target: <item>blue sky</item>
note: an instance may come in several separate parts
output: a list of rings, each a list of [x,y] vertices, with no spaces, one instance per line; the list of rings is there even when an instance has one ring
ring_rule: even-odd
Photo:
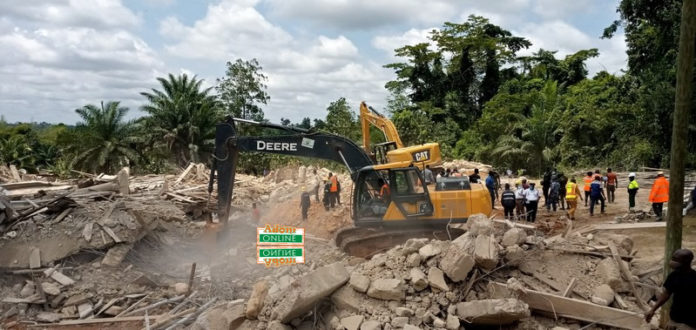
[[[394,61],[393,48],[426,40],[429,31],[446,21],[461,22],[471,14],[481,15],[515,34],[528,38],[534,45],[521,55],[543,48],[558,51],[558,57],[586,48],[598,48],[601,55],[587,64],[591,74],[603,70],[618,74],[626,65],[625,43],[622,33],[609,40],[600,39],[601,31],[618,17],[616,10],[619,1],[593,0],[520,0],[498,1],[448,0],[218,0],[214,1],[192,0],[11,0],[0,3],[0,114],[8,121],[40,121],[74,123],[78,119],[73,110],[86,104],[117,99],[131,109],[130,118],[140,115],[138,109],[144,102],[139,92],[158,86],[155,78],[170,73],[195,74],[213,87],[216,78],[223,76],[226,61],[257,58],[269,79],[267,83],[271,101],[263,110],[273,122],[283,117],[298,121],[303,117],[324,117],[326,105],[340,97],[346,97],[355,110],[362,99],[377,108],[383,107],[388,96],[383,87],[385,82],[394,78],[393,72],[381,66]]]

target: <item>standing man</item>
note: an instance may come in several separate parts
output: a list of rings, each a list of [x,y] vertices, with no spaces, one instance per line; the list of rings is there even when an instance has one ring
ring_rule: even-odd
[[[637,181],[635,180],[636,174],[632,172],[633,173],[629,173],[629,185],[627,186],[627,190],[629,198],[629,212],[633,212],[635,207],[635,198],[637,193],[639,189],[639,185]]]
[[[516,194],[510,188],[510,184],[506,182],[505,188],[501,195],[501,205],[503,206],[505,219],[511,220],[514,219],[514,211],[516,204]]]
[[[557,209],[557,206],[561,188],[556,175],[553,175],[551,179],[551,185],[548,192],[548,200],[546,203],[547,211],[553,209],[554,213]]]
[[[336,198],[338,191],[338,180],[337,178],[333,173],[329,173],[329,203],[331,208],[334,208],[336,203]]]
[[[566,210],[566,187],[568,182],[568,178],[562,173],[558,173],[559,178],[558,180],[560,185],[559,198],[560,205],[562,210]]]
[[[485,181],[486,188],[488,189],[491,198],[492,208],[493,209],[495,209],[495,180],[491,174],[490,172]]]
[[[469,178],[470,183],[479,183],[480,179],[479,171],[476,167],[476,169],[474,169],[474,174],[470,175]]]
[[[528,211],[528,221],[535,222],[537,213],[538,203],[540,197],[540,193],[535,187],[535,182],[531,182],[528,190],[527,188],[525,191],[526,208]]]
[[[545,199],[545,204],[548,208],[549,201],[548,197],[549,191],[551,184],[551,180],[552,174],[550,168],[547,168],[543,175],[543,178],[541,182],[543,194]]]
[[[524,219],[526,220],[525,209],[525,189],[522,187],[521,182],[520,184],[516,184],[515,199],[516,204],[517,220]]]
[[[565,191],[566,193],[565,198],[567,202],[568,206],[568,213],[567,211],[568,216],[571,220],[575,220],[574,215],[577,208],[577,198],[583,199],[581,193],[576,183],[576,179],[572,178],[565,187]]]
[[[424,180],[426,185],[429,185],[435,182],[435,181],[432,170],[431,170],[429,165],[426,165],[424,172]]]
[[[615,191],[618,185],[617,184],[618,182],[617,177],[615,173],[613,173],[611,168],[608,168],[606,178],[607,176],[607,192],[608,202],[610,203],[614,203],[615,197]]]
[[[662,213],[663,203],[668,202],[669,198],[669,184],[668,180],[664,177],[664,172],[660,171],[657,174],[657,178],[654,182],[649,196],[649,202],[652,203],[652,208],[654,212],[657,217],[657,221],[662,221]]]
[[[603,190],[602,185],[601,176],[597,175],[594,180],[591,184],[590,199],[591,197],[590,208],[590,216],[594,216],[594,207],[599,200],[601,203],[601,214],[605,214],[605,203],[606,197]]]
[[[584,188],[585,202],[585,207],[589,206],[588,205],[588,200],[590,200],[590,185],[591,185],[593,181],[592,173],[593,172],[589,171],[585,174],[587,174],[583,179],[584,185],[583,190]]]
[[[668,266],[673,269],[664,282],[662,292],[653,306],[645,315],[645,320],[649,323],[657,309],[667,302],[671,296],[673,298],[669,316],[672,322],[672,326],[679,330],[691,330],[696,329],[696,313],[694,313],[694,306],[696,306],[696,271],[690,267],[693,260],[693,252],[687,249],[679,249],[674,252]]]
[[[683,211],[683,216],[686,216],[689,210],[694,209],[692,208],[696,207],[696,186],[691,190],[689,201],[686,207]]]
[[[300,200],[300,206],[302,214],[302,218],[303,220],[307,220],[307,213],[310,206],[311,199],[310,195],[306,190],[304,186],[302,188],[302,192]]]
[[[322,185],[322,181],[321,177],[317,174],[317,170],[313,168],[313,182],[314,186],[313,188],[313,192],[315,196],[315,200],[317,203],[320,202],[319,197],[319,191]]]

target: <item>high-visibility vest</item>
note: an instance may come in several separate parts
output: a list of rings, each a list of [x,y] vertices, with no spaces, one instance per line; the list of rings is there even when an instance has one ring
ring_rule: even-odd
[[[593,177],[591,176],[587,176],[583,178],[584,184],[584,191],[590,192],[590,186],[593,180]]]
[[[330,192],[337,192],[338,190],[338,185],[337,176],[335,175],[330,178],[331,182]]]
[[[566,185],[566,200],[575,200],[577,196],[576,195],[577,184],[570,182]]]
[[[652,187],[649,198],[649,202],[654,203],[663,203],[669,201],[669,183],[666,178],[662,177],[658,177],[655,181]]]

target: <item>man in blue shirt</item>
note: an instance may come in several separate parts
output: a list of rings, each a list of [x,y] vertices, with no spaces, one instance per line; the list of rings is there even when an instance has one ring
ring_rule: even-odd
[[[495,191],[496,181],[491,173],[490,172],[485,181],[485,184],[491,196],[492,208],[495,209]]]
[[[605,195],[604,190],[602,187],[602,183],[600,175],[596,175],[593,181],[590,186],[590,197],[591,201],[590,206],[590,216],[594,216],[594,208],[595,204],[599,201],[601,202],[601,213],[604,214],[605,212]]]

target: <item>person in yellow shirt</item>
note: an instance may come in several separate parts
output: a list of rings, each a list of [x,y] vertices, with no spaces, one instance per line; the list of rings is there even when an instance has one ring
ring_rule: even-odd
[[[566,193],[565,199],[568,205],[568,210],[567,212],[568,216],[571,220],[575,220],[574,215],[577,208],[577,198],[580,198],[581,202],[583,200],[582,193],[576,183],[576,179],[572,178],[566,185],[565,189]]]

